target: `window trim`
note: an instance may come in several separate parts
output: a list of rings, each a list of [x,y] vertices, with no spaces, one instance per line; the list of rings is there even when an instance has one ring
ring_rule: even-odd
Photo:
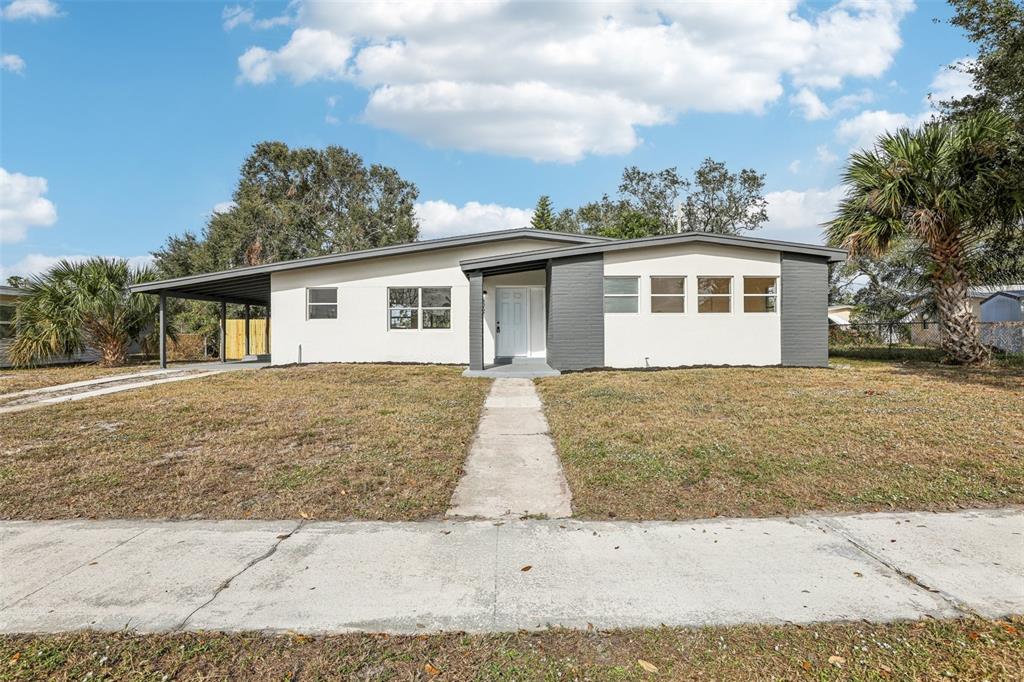
[[[640,283],[643,278],[639,275],[603,275],[602,282],[602,300],[604,314],[623,315],[640,315],[640,309],[641,287]],[[604,288],[605,281],[609,279],[623,279],[636,281],[636,294],[611,294],[605,293]],[[607,298],[631,298],[636,300],[636,310],[632,312],[607,311],[604,305]]]
[[[687,275],[650,275],[650,290],[649,299],[650,313],[653,315],[685,315],[689,307],[686,300],[687,296]],[[680,294],[658,294],[654,292],[653,279],[681,279],[683,283],[683,292]],[[678,298],[683,300],[683,311],[655,311],[653,304],[655,298]]]
[[[775,275],[743,275],[744,284],[743,299],[744,304],[743,309],[744,314],[779,314],[779,283],[780,277]],[[775,290],[775,294],[747,294],[745,284],[747,279],[773,279],[775,282],[774,286]],[[774,309],[762,311],[746,311],[746,301],[748,297],[753,298],[770,298],[774,299]]]
[[[735,308],[733,299],[735,291],[734,282],[736,276],[730,275],[700,275],[696,276],[697,284],[695,288],[696,304],[696,314],[729,315],[735,314]],[[725,294],[704,294],[700,293],[700,279],[727,279],[729,282],[729,292]],[[700,311],[700,297],[726,298],[729,302],[729,308],[728,312]]]
[[[306,287],[306,320],[314,322],[324,322],[337,321],[340,317],[340,292],[338,287]],[[310,302],[310,292],[316,290],[335,291],[335,299],[334,303],[318,302]],[[335,306],[335,313],[333,317],[318,318],[310,316],[310,310],[311,306]]]
[[[453,321],[452,312],[453,308],[452,291],[455,288],[450,285],[430,285],[426,286],[414,285],[406,286],[386,286],[386,315],[385,324],[388,332],[425,332],[429,333],[438,332],[451,332],[453,328]],[[390,292],[394,289],[416,289],[416,307],[395,307],[390,304],[391,297]],[[423,306],[423,289],[448,289],[449,304],[447,307],[429,306]],[[416,314],[416,326],[408,328],[394,328],[391,323],[391,314],[393,310],[414,310]],[[443,311],[448,311],[448,327],[432,327],[428,328],[423,326],[423,311]]]

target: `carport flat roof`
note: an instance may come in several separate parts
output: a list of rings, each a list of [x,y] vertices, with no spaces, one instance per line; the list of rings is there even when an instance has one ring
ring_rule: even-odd
[[[402,255],[448,248],[526,238],[550,241],[561,244],[595,244],[615,241],[608,238],[524,228],[513,229],[435,239],[383,247],[240,268],[139,284],[131,287],[133,293],[163,294],[173,297],[241,304],[268,305],[270,301],[270,282],[272,273],[339,263]]]
[[[846,259],[847,250],[810,244],[698,232],[685,232],[676,234],[625,240],[612,240],[586,244],[577,244],[547,249],[481,258],[467,259],[459,262],[463,271],[493,270],[508,271],[522,269],[525,265],[555,258],[561,258],[598,253],[685,243],[709,243],[823,257],[830,262],[841,262]]]

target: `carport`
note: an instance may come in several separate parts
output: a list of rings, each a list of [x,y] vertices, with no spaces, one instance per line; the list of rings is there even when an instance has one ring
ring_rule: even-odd
[[[243,305],[245,325],[245,356],[250,356],[251,344],[249,322],[253,305],[266,309],[266,348],[270,348],[269,330],[270,326],[271,276],[265,265],[229,271],[183,277],[139,284],[131,287],[131,292],[155,295],[159,296],[159,347],[160,367],[165,368],[167,364],[166,339],[167,325],[167,298],[219,302],[219,353],[221,362],[226,362],[226,342],[227,304]]]

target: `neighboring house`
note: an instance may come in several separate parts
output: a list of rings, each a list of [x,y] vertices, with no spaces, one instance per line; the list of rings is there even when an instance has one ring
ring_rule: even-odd
[[[1024,321],[1024,288],[1016,290],[1001,291],[993,294],[984,299],[980,305],[980,321],[985,322],[1019,322]]]
[[[1006,290],[994,293],[980,303],[981,330],[982,342],[1009,353],[1024,353],[1024,288],[1014,290]]]
[[[934,313],[928,311],[925,304],[921,303],[905,316],[902,321],[912,323],[909,327],[911,343],[922,345],[935,345],[938,341],[938,320]],[[1024,291],[1024,284],[1012,284],[1008,285],[991,285],[973,286],[968,289],[968,300],[975,318],[981,322],[1007,321],[991,317],[994,313],[989,313],[989,320],[983,312],[983,304],[996,295],[1005,292],[1012,294],[1016,292]],[[1000,303],[996,303],[994,307],[999,308]]]
[[[848,325],[851,321],[851,316],[856,306],[848,305],[834,305],[827,308],[827,314],[829,323],[835,325]]]
[[[463,364],[476,371],[520,357],[541,358],[556,370],[703,365],[827,365],[828,263],[845,259],[845,251],[827,247],[703,233],[686,233],[626,241],[529,229],[517,229],[441,239],[239,269],[136,285],[133,291],[238,304],[269,306],[272,312],[270,351],[273,364],[321,362],[410,362]]]
[[[17,304],[19,299],[28,294],[24,290],[13,287],[0,286],[0,367],[11,367],[8,355],[8,349],[13,339],[14,319]],[[79,362],[92,362],[99,359],[99,353],[87,350],[71,356],[62,356],[50,359],[39,364],[63,364]]]

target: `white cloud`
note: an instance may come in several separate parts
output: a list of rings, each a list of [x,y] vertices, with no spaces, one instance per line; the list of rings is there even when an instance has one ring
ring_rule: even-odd
[[[844,95],[835,99],[830,105],[821,100],[819,96],[808,88],[803,88],[790,97],[790,102],[806,120],[810,121],[824,119],[846,110],[852,109],[873,101],[874,95],[871,91],[866,89],[858,92]]]
[[[789,171],[794,174],[799,173],[801,165],[801,160],[792,160],[788,166]]]
[[[421,237],[425,239],[528,226],[533,213],[532,209],[523,209],[492,204],[482,204],[471,200],[461,207],[445,201],[434,200],[415,203],[415,212],[420,224]]]
[[[840,140],[850,144],[851,150],[872,148],[879,135],[885,132],[893,132],[902,127],[913,127],[916,119],[906,114],[881,110],[868,110],[848,119],[841,121],[837,129],[837,135]]]
[[[73,262],[80,262],[96,256],[77,254],[50,256],[38,253],[32,253],[25,256],[10,266],[0,266],[0,281],[5,281],[9,277],[15,275],[25,277],[44,273],[62,260]],[[152,265],[153,261],[152,255],[146,255],[134,256],[126,258],[131,266],[138,267],[145,265]],[[119,256],[107,256],[107,258],[124,258]]]
[[[238,205],[233,201],[229,200],[229,201],[220,202],[214,205],[212,210],[212,214],[225,213],[229,212]]]
[[[17,74],[23,74],[26,65],[24,60],[19,55],[13,54],[2,54],[0,57],[0,70],[5,70]]]
[[[13,0],[3,8],[2,13],[3,18],[11,21],[25,19],[34,21],[42,19],[56,18],[62,15],[59,6],[51,0]]]
[[[767,193],[765,197],[768,203],[769,220],[766,227],[778,231],[785,231],[814,229],[820,231],[820,225],[832,218],[844,191],[842,186],[836,186],[826,190],[812,189],[803,191],[787,190]]]
[[[239,57],[240,77],[242,81],[259,84],[275,81],[278,73],[287,73],[297,85],[318,78],[334,76],[340,78],[344,73],[346,63],[351,53],[351,41],[337,36],[329,31],[302,28],[295,31],[286,45],[275,53],[259,47],[252,47]]]
[[[955,62],[939,70],[930,85],[930,91],[931,99],[936,102],[959,98],[976,93],[972,76],[954,68],[957,64],[965,66],[970,64],[972,60],[963,60],[959,62]]]
[[[435,145],[569,163],[589,154],[616,154],[630,151],[642,142],[637,128],[670,122],[687,111],[760,113],[783,95],[785,78],[805,88],[838,87],[846,77],[880,77],[900,45],[899,22],[912,5],[908,0],[843,0],[821,11],[797,12],[797,0],[763,3],[665,3],[646,0],[619,3],[419,2],[379,3],[336,3],[308,0],[295,8],[300,26],[280,49],[252,47],[239,58],[240,80],[262,85],[283,76],[298,84],[314,80],[347,80],[370,91],[364,120]]]
[[[826,118],[830,115],[829,107],[813,92],[807,88],[803,88],[790,97],[790,102],[800,113],[804,119],[811,121]]]
[[[262,30],[292,23],[293,19],[288,14],[262,19],[256,19],[253,9],[244,7],[240,5],[226,6],[222,12],[223,27],[225,31],[230,31],[242,25],[246,25],[258,30]]]
[[[43,227],[51,225],[58,219],[55,205],[43,196],[47,193],[48,188],[46,178],[27,176],[20,173],[11,173],[0,166],[0,243],[10,243],[24,240],[30,227]]]
[[[339,118],[330,114],[326,114],[324,119],[326,124],[333,125],[339,125],[341,122]]]
[[[818,160],[824,163],[830,163],[837,160],[839,158],[830,149],[826,144],[816,145],[815,155]]]
[[[936,112],[931,107],[931,102],[960,97],[974,92],[972,79],[967,75],[952,69],[955,65],[968,63],[970,60],[961,60],[940,68],[934,77],[929,87],[930,95],[922,98],[922,110],[916,114],[909,114],[884,110],[864,111],[853,117],[841,121],[837,129],[837,135],[840,140],[851,144],[851,150],[870,148],[882,133],[893,132],[902,127],[916,128],[936,118]]]
[[[251,23],[255,17],[252,9],[244,8],[239,5],[225,7],[222,12],[223,27],[225,31],[230,31],[240,25]]]

